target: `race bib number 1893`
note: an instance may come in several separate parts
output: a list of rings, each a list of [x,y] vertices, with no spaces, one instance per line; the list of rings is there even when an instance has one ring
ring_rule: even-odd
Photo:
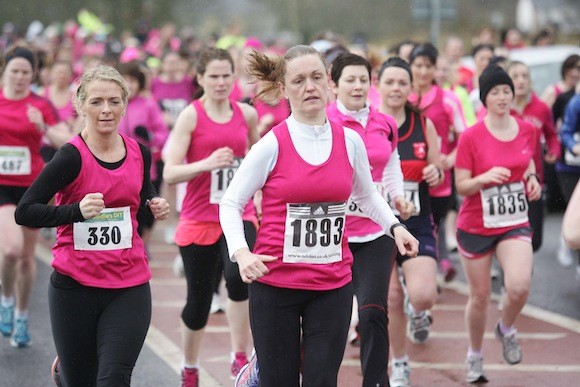
[[[345,223],[346,202],[341,202],[324,203],[287,204],[287,214],[285,226],[283,263],[292,263],[325,264],[342,261],[342,241]]]

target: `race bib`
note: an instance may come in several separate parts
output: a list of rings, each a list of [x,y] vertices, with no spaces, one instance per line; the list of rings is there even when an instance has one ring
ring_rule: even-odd
[[[0,146],[0,174],[5,175],[29,175],[31,172],[31,156],[29,148],[24,146]]]
[[[517,182],[491,187],[480,191],[483,214],[483,223],[485,228],[495,228],[506,227],[521,224],[528,221],[528,203],[523,182]]]
[[[414,206],[415,210],[412,214],[412,216],[416,216],[420,214],[421,209],[419,187],[419,183],[412,181],[404,181],[404,196],[407,201],[411,202]],[[394,202],[393,202],[389,196],[387,200],[394,214],[398,216],[400,215],[399,211],[397,210]]]
[[[285,227],[283,257],[283,263],[289,263],[327,264],[342,261],[342,241],[345,222],[346,202],[341,202],[327,203],[287,204],[287,213]]]
[[[132,243],[133,231],[130,213],[130,206],[117,208],[105,208],[100,214],[93,218],[73,224],[73,228],[74,250],[103,251],[125,249],[132,248]]]
[[[360,208],[357,203],[356,204],[352,198],[353,197],[350,197],[347,204],[346,211],[346,215],[351,216],[355,216],[363,218],[369,218]],[[382,197],[385,197],[385,189],[382,183],[378,182],[374,182],[376,189],[378,190]]]
[[[211,171],[210,199],[210,204],[219,204],[225,192],[232,180],[243,159],[244,158],[235,158],[233,164],[229,167],[217,169]]]

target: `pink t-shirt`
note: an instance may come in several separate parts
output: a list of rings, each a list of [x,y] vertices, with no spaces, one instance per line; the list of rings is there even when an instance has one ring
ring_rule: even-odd
[[[152,154],[151,176],[151,180],[157,179],[157,167],[156,163],[161,159],[161,151],[169,135],[169,130],[163,118],[162,111],[154,99],[144,97],[139,95],[130,99],[126,111],[125,116],[121,118],[118,127],[120,133],[132,138],[150,149]],[[149,136],[149,140],[139,135],[140,130],[145,130]]]
[[[29,187],[45,165],[40,153],[41,140],[43,135],[29,119],[27,114],[28,106],[34,106],[40,110],[47,125],[55,125],[58,121],[58,114],[53,105],[46,99],[32,92],[26,97],[18,101],[6,99],[0,89],[0,146],[4,147],[4,151],[0,155],[0,185],[23,187]]]
[[[274,127],[289,117],[290,113],[290,108],[288,102],[284,97],[278,103],[274,105],[270,105],[264,102],[260,99],[257,99],[254,106],[258,114],[259,120],[267,114],[271,114],[273,118],[272,123],[259,135],[262,137],[269,131]]]
[[[123,136],[127,153],[123,164],[118,168],[111,170],[102,167],[80,136],[76,136],[69,142],[77,148],[81,156],[82,168],[77,178],[58,193],[55,198],[56,205],[79,203],[88,193],[99,192],[103,194],[106,210],[111,212],[104,212],[98,217],[79,223],[57,226],[57,240],[52,250],[54,258],[52,265],[59,273],[69,276],[85,286],[114,289],[131,287],[146,283],[151,277],[146,254],[143,242],[137,231],[136,215],[141,203],[140,194],[143,184],[144,161],[138,143],[130,138]],[[83,243],[82,248],[74,247]]]
[[[151,91],[156,101],[158,101],[164,111],[168,113],[174,119],[176,119],[180,112],[192,101],[195,91],[195,87],[192,78],[185,76],[181,81],[170,83],[162,81],[160,78],[154,78],[151,83]]]
[[[352,190],[353,169],[348,157],[345,141],[344,129],[339,125],[331,121],[332,139],[332,150],[327,161],[319,165],[311,165],[301,158],[293,144],[285,121],[273,129],[278,142],[278,157],[275,165],[262,189],[263,195],[263,217],[254,249],[255,254],[264,254],[276,256],[278,260],[266,263],[269,269],[269,273],[257,281],[276,287],[313,290],[327,290],[340,288],[350,282],[352,278],[351,269],[353,258],[348,246],[347,238],[343,236],[344,218],[335,218],[330,215],[335,203],[342,203],[345,207]],[[341,259],[328,263],[283,262],[283,256],[297,246],[302,247],[306,245],[316,249],[330,248],[333,253],[341,253]],[[285,238],[285,234],[291,238],[290,242]]]
[[[77,118],[77,113],[72,102],[73,92],[70,92],[70,98],[64,106],[60,107],[54,106],[58,114],[60,121],[68,122]],[[45,90],[44,97],[50,100],[50,87],[46,87]]]
[[[353,118],[342,113],[338,110],[337,103],[335,101],[327,107],[327,115],[329,119],[345,127],[355,130],[362,138],[366,148],[371,168],[371,175],[375,183],[381,183],[383,178],[384,171],[392,153],[396,150],[398,141],[398,134],[397,125],[392,117],[379,112],[370,106],[369,116],[365,128]],[[381,232],[383,228],[368,218],[356,216],[347,216],[347,237],[352,236],[363,236]]]
[[[538,132],[538,143],[534,158],[536,170],[540,178],[540,182],[544,182],[543,154],[542,143],[541,139],[544,138],[549,152],[555,155],[559,158],[561,151],[560,143],[555,128],[552,112],[550,108],[534,94],[532,93],[530,101],[524,108],[522,113],[512,109],[511,114],[515,117],[530,123]]]
[[[527,169],[536,149],[538,132],[527,122],[517,120],[519,131],[518,135],[512,141],[501,141],[495,138],[489,131],[484,122],[480,122],[466,130],[459,139],[455,168],[470,171],[472,178],[486,172],[493,167],[498,166],[506,167],[511,170],[511,176],[508,182],[501,186],[490,184],[484,186],[480,192],[464,197],[459,213],[457,223],[457,228],[468,233],[487,236],[502,234],[516,227],[528,226],[527,211],[527,204],[524,174]],[[483,223],[487,218],[488,227]],[[526,216],[516,216],[520,213]]]

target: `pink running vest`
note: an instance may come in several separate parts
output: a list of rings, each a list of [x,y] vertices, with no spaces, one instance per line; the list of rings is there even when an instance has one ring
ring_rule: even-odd
[[[186,157],[186,163],[198,161],[209,157],[216,149],[227,146],[232,149],[236,158],[244,158],[248,144],[248,127],[241,110],[235,101],[230,103],[233,110],[233,115],[230,121],[225,123],[217,123],[209,118],[200,100],[195,100],[193,105],[197,113],[197,124],[192,134],[191,142]],[[210,203],[211,172],[203,172],[188,182],[180,218],[189,220],[219,222],[219,203]],[[227,184],[228,176],[223,176],[223,184]]]
[[[54,259],[52,265],[59,273],[69,276],[86,286],[115,289],[136,286],[146,283],[151,277],[143,241],[138,234],[136,215],[140,205],[140,194],[143,184],[144,164],[142,154],[137,142],[122,135],[126,149],[126,156],[122,165],[112,171],[101,166],[80,136],[75,136],[70,142],[80,153],[82,166],[78,177],[56,195],[56,205],[78,203],[89,193],[101,192],[104,196],[105,209],[113,212],[101,214],[106,221],[98,222],[94,219],[81,222],[83,227],[87,227],[87,234],[83,242],[89,247],[82,250],[75,249],[75,232],[77,240],[82,238],[73,224],[57,226],[57,241],[53,248]],[[132,232],[132,237],[124,242],[120,235],[126,235],[121,224],[127,224]],[[115,245],[122,245],[128,242],[132,247],[117,249]],[[119,209],[129,207],[128,212],[124,214]]]
[[[293,144],[285,121],[272,129],[277,138],[279,150],[276,164],[263,188],[263,216],[254,250],[255,253],[277,256],[278,260],[267,263],[270,272],[258,281],[275,287],[314,290],[327,290],[340,288],[350,282],[352,277],[351,268],[353,258],[348,246],[347,238],[343,237],[344,227],[336,228],[341,222],[335,218],[328,219],[324,212],[332,213],[333,204],[342,203],[344,208],[352,189],[353,169],[349,161],[345,141],[344,129],[338,124],[331,122],[332,138],[332,150],[327,161],[317,166],[308,163],[300,157]],[[283,263],[286,228],[298,246],[313,245],[317,247],[336,243],[343,257],[336,262],[323,264],[297,263]],[[295,219],[291,226],[286,226],[291,215],[287,210],[287,204],[304,204],[299,210],[294,205],[294,211],[307,211],[304,219]],[[296,227],[299,221],[304,228]],[[332,233],[324,234],[331,229]],[[345,220],[343,215],[342,226]]]

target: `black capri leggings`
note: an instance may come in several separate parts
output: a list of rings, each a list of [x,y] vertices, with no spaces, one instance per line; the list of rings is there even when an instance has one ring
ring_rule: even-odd
[[[220,261],[223,263],[224,276],[229,299],[236,302],[248,300],[248,287],[241,279],[237,263],[230,261],[225,238],[223,234],[215,244],[205,246],[193,244],[179,248],[184,266],[184,271],[187,284],[187,301],[181,315],[184,323],[190,330],[200,330],[206,326],[208,319]],[[253,249],[256,237],[256,228],[252,222],[244,221],[244,230],[250,249]]]
[[[250,286],[250,322],[259,365],[260,385],[266,387],[333,387],[337,386],[337,377],[344,353],[352,309],[352,287],[351,283],[337,289],[324,291],[305,290],[274,287],[254,281]],[[302,376],[302,384],[300,384],[300,372]]]
[[[132,372],[144,342],[151,321],[151,293],[149,283],[124,289],[107,289],[83,286],[68,276],[53,272],[49,286],[48,295],[53,337],[60,361],[59,370],[64,387],[109,387],[130,386]]]
[[[358,306],[360,341],[360,353],[363,376],[362,386],[382,387],[388,385],[388,378],[387,369],[389,349],[387,306],[387,297],[392,267],[396,253],[394,239],[384,235],[372,241],[361,243],[348,243],[354,257],[354,263],[352,267],[354,292],[357,298]]]

